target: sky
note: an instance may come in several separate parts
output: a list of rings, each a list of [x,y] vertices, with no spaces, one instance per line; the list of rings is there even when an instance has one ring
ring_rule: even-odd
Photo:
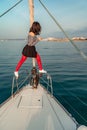
[[[82,36],[87,37],[87,0],[41,0],[50,12],[55,18],[65,31],[66,32],[71,36]],[[5,38],[13,39],[18,38],[18,39],[27,37],[30,25],[29,16],[29,7],[28,0],[23,0],[23,1],[9,12],[0,18],[0,39],[7,39]],[[42,29],[41,36],[43,37],[47,37],[54,36],[58,37],[62,36],[62,33],[58,26],[55,23],[52,18],[48,15],[46,11],[42,6],[39,1],[40,0],[34,0],[34,20],[40,22]],[[20,0],[1,0],[0,3],[0,15],[2,14]]]

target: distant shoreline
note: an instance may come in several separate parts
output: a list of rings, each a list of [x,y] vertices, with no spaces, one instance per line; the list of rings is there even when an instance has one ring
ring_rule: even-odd
[[[41,40],[44,41],[49,41],[47,42],[51,41],[52,43],[52,41],[57,42],[69,42],[69,39],[67,38],[56,38],[50,37],[46,39]],[[71,38],[70,40],[75,41],[87,41],[87,38],[81,37],[73,37],[75,38]],[[22,40],[26,41],[28,39],[0,39],[0,42],[9,41],[13,41],[18,40],[18,41]]]
[[[42,40],[43,41],[48,41],[61,42],[67,42],[71,40],[72,41],[87,41],[87,38],[81,37],[74,37],[69,39],[67,38],[56,38],[50,37]]]
[[[53,41],[64,42],[69,42],[69,40],[67,39],[58,39],[60,40],[55,40]],[[70,39],[73,41],[87,41],[87,39]]]

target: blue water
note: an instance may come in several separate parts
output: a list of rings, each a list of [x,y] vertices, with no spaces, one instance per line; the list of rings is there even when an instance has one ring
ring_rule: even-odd
[[[54,95],[63,105],[72,115],[77,121],[78,123],[82,124],[87,125],[87,61],[84,60],[75,49],[69,42],[65,43],[48,42],[42,42],[37,44],[37,49],[40,54],[42,58],[43,64],[43,68],[47,70],[48,72],[52,77],[53,81],[53,85]],[[18,61],[21,56],[21,53],[22,49],[26,43],[26,41],[19,40],[21,41],[8,41],[0,42],[0,104],[6,100],[10,95],[11,94],[11,90],[13,74],[15,67]],[[87,56],[87,42],[76,42],[76,44]],[[23,65],[20,70],[21,71],[26,68],[27,69],[31,70],[32,66],[32,60],[30,59],[28,59]]]

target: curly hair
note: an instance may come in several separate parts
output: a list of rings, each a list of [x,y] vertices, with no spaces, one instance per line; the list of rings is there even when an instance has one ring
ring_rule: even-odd
[[[29,32],[32,32],[36,35],[40,35],[41,30],[41,26],[39,22],[33,22],[32,26],[31,27]]]

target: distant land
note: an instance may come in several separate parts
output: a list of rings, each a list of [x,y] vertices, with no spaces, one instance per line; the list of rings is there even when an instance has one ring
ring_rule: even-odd
[[[45,39],[42,39],[42,41],[49,41],[62,42],[68,42],[70,40],[67,38],[59,38],[49,37]],[[73,41],[87,41],[87,38],[83,37],[74,37],[70,39]],[[21,39],[0,39],[1,42],[15,40],[25,40],[26,41],[28,39],[24,39],[20,38]]]
[[[43,41],[51,41],[60,42],[64,42],[65,41],[66,42],[70,41],[69,40],[68,38],[56,38],[50,37],[46,39],[43,39]],[[87,39],[87,38],[81,37],[74,37],[70,39],[70,40],[75,41],[86,41]]]

